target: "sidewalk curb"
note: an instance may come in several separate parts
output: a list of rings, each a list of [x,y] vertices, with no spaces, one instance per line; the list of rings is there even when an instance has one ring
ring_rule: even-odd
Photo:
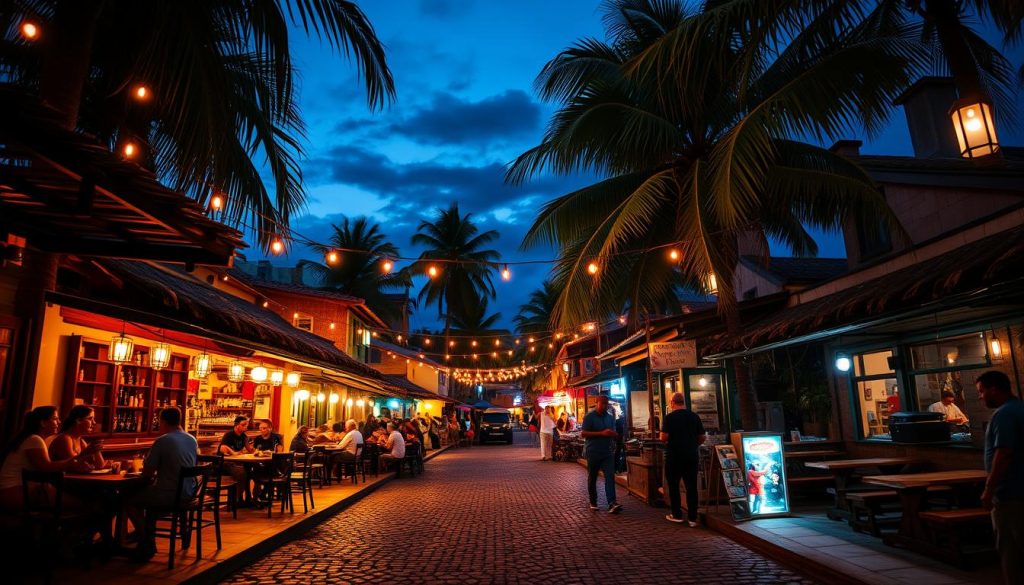
[[[327,507],[317,511],[282,531],[250,547],[204,571],[179,582],[183,585],[202,585],[218,583],[237,571],[248,566],[282,546],[300,537],[320,524],[369,495],[396,478],[395,471],[381,475],[377,481]],[[425,456],[424,461],[428,461],[452,449],[450,445],[437,450]]]

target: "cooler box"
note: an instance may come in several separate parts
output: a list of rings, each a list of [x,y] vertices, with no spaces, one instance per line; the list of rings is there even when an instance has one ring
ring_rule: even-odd
[[[913,443],[947,442],[951,440],[950,425],[945,422],[943,413],[927,412],[897,412],[890,415],[889,428],[892,440],[896,442]]]

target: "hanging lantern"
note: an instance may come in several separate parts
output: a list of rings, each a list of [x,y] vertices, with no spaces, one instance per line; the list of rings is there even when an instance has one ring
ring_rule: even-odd
[[[125,336],[122,331],[122,334],[113,338],[109,345],[108,352],[108,356],[111,361],[117,364],[122,364],[131,361],[133,354],[134,343],[132,339]]]
[[[245,367],[243,362],[237,360],[230,363],[228,367],[227,374],[228,380],[235,383],[242,382],[245,377]]]
[[[298,372],[289,372],[286,376],[286,383],[289,387],[293,388],[297,388],[301,381],[301,374]]]
[[[310,392],[305,389],[300,389],[295,392],[294,397],[296,401],[302,401],[306,400],[310,398]]]
[[[151,350],[149,363],[151,368],[155,370],[160,370],[165,368],[169,365],[171,354],[171,346],[165,343],[158,343]]]
[[[980,98],[967,98],[956,101],[951,108],[950,113],[962,157],[971,159],[986,156],[994,153],[1000,149],[992,116],[992,109],[991,104]]]
[[[708,293],[714,295],[718,293],[718,289],[717,280],[716,276],[714,272],[709,272],[706,278],[706,287]]]
[[[194,377],[198,379],[204,379],[208,377],[212,369],[212,357],[204,351],[203,353],[196,355],[193,359],[193,365],[192,372]]]
[[[279,386],[284,382],[284,372],[279,369],[275,369],[270,372],[270,380],[272,385]]]
[[[332,392],[329,397],[329,404],[334,405],[338,403],[340,399],[340,396],[336,393]]]
[[[261,365],[253,368],[250,372],[250,376],[253,382],[258,384],[266,381],[268,377],[268,369]]]

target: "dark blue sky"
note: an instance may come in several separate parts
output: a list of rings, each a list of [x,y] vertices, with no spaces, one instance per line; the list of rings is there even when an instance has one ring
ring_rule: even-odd
[[[310,202],[306,215],[296,218],[293,225],[301,235],[325,242],[339,217],[367,215],[377,221],[406,257],[419,254],[408,242],[420,220],[431,216],[435,208],[458,200],[463,211],[472,213],[482,229],[497,229],[502,235],[496,246],[506,260],[552,258],[554,251],[538,249],[520,253],[518,246],[537,209],[548,200],[587,183],[585,178],[542,177],[515,189],[502,183],[504,165],[528,148],[537,144],[552,108],[537,101],[531,83],[546,62],[577,39],[587,36],[604,37],[596,0],[519,0],[515,2],[455,2],[451,0],[409,0],[400,2],[360,2],[385,45],[397,88],[397,102],[383,112],[369,112],[353,65],[297,32],[293,37],[295,60],[301,74],[301,107],[308,126],[307,160],[302,163]],[[515,267],[512,283],[495,280],[498,295],[489,310],[501,312],[506,325],[529,294],[545,278],[546,266]],[[864,152],[884,154],[909,154],[911,150],[904,119],[898,112],[889,128],[874,140],[865,142]],[[821,233],[820,256],[844,256],[840,237]],[[420,309],[411,326],[435,327],[436,310]],[[309,253],[296,248],[285,258],[273,258],[275,264],[292,264]],[[1021,144],[1020,133],[1003,132],[1003,143]]]

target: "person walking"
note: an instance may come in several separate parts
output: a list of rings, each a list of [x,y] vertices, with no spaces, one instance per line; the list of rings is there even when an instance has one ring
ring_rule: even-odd
[[[603,471],[606,498],[608,506],[608,512],[614,514],[621,512],[622,506],[616,501],[615,470],[615,453],[618,434],[615,430],[615,416],[609,412],[609,398],[605,395],[598,395],[596,408],[584,417],[581,434],[585,441],[585,455],[588,470],[587,485],[591,510],[598,510],[597,489],[596,485],[598,473]]]
[[[687,520],[689,527],[696,527],[698,518],[698,447],[706,441],[707,436],[701,420],[696,414],[685,408],[685,399],[682,393],[678,392],[672,395],[670,403],[671,412],[665,416],[663,426],[659,436],[661,440],[666,443],[665,460],[665,471],[671,508],[671,513],[665,517],[670,521],[678,523],[684,522],[681,506],[680,479],[685,483],[687,498]]]
[[[548,405],[540,415],[540,445],[542,461],[546,461],[551,459],[553,446],[553,434],[555,427],[555,423],[553,415],[554,408]]]
[[[1013,395],[1009,378],[1005,373],[998,371],[988,371],[976,379],[977,390],[986,407],[995,410],[985,433],[984,463],[988,476],[981,499],[984,507],[990,511],[1005,584],[1024,584],[1024,496],[1024,402]]]

